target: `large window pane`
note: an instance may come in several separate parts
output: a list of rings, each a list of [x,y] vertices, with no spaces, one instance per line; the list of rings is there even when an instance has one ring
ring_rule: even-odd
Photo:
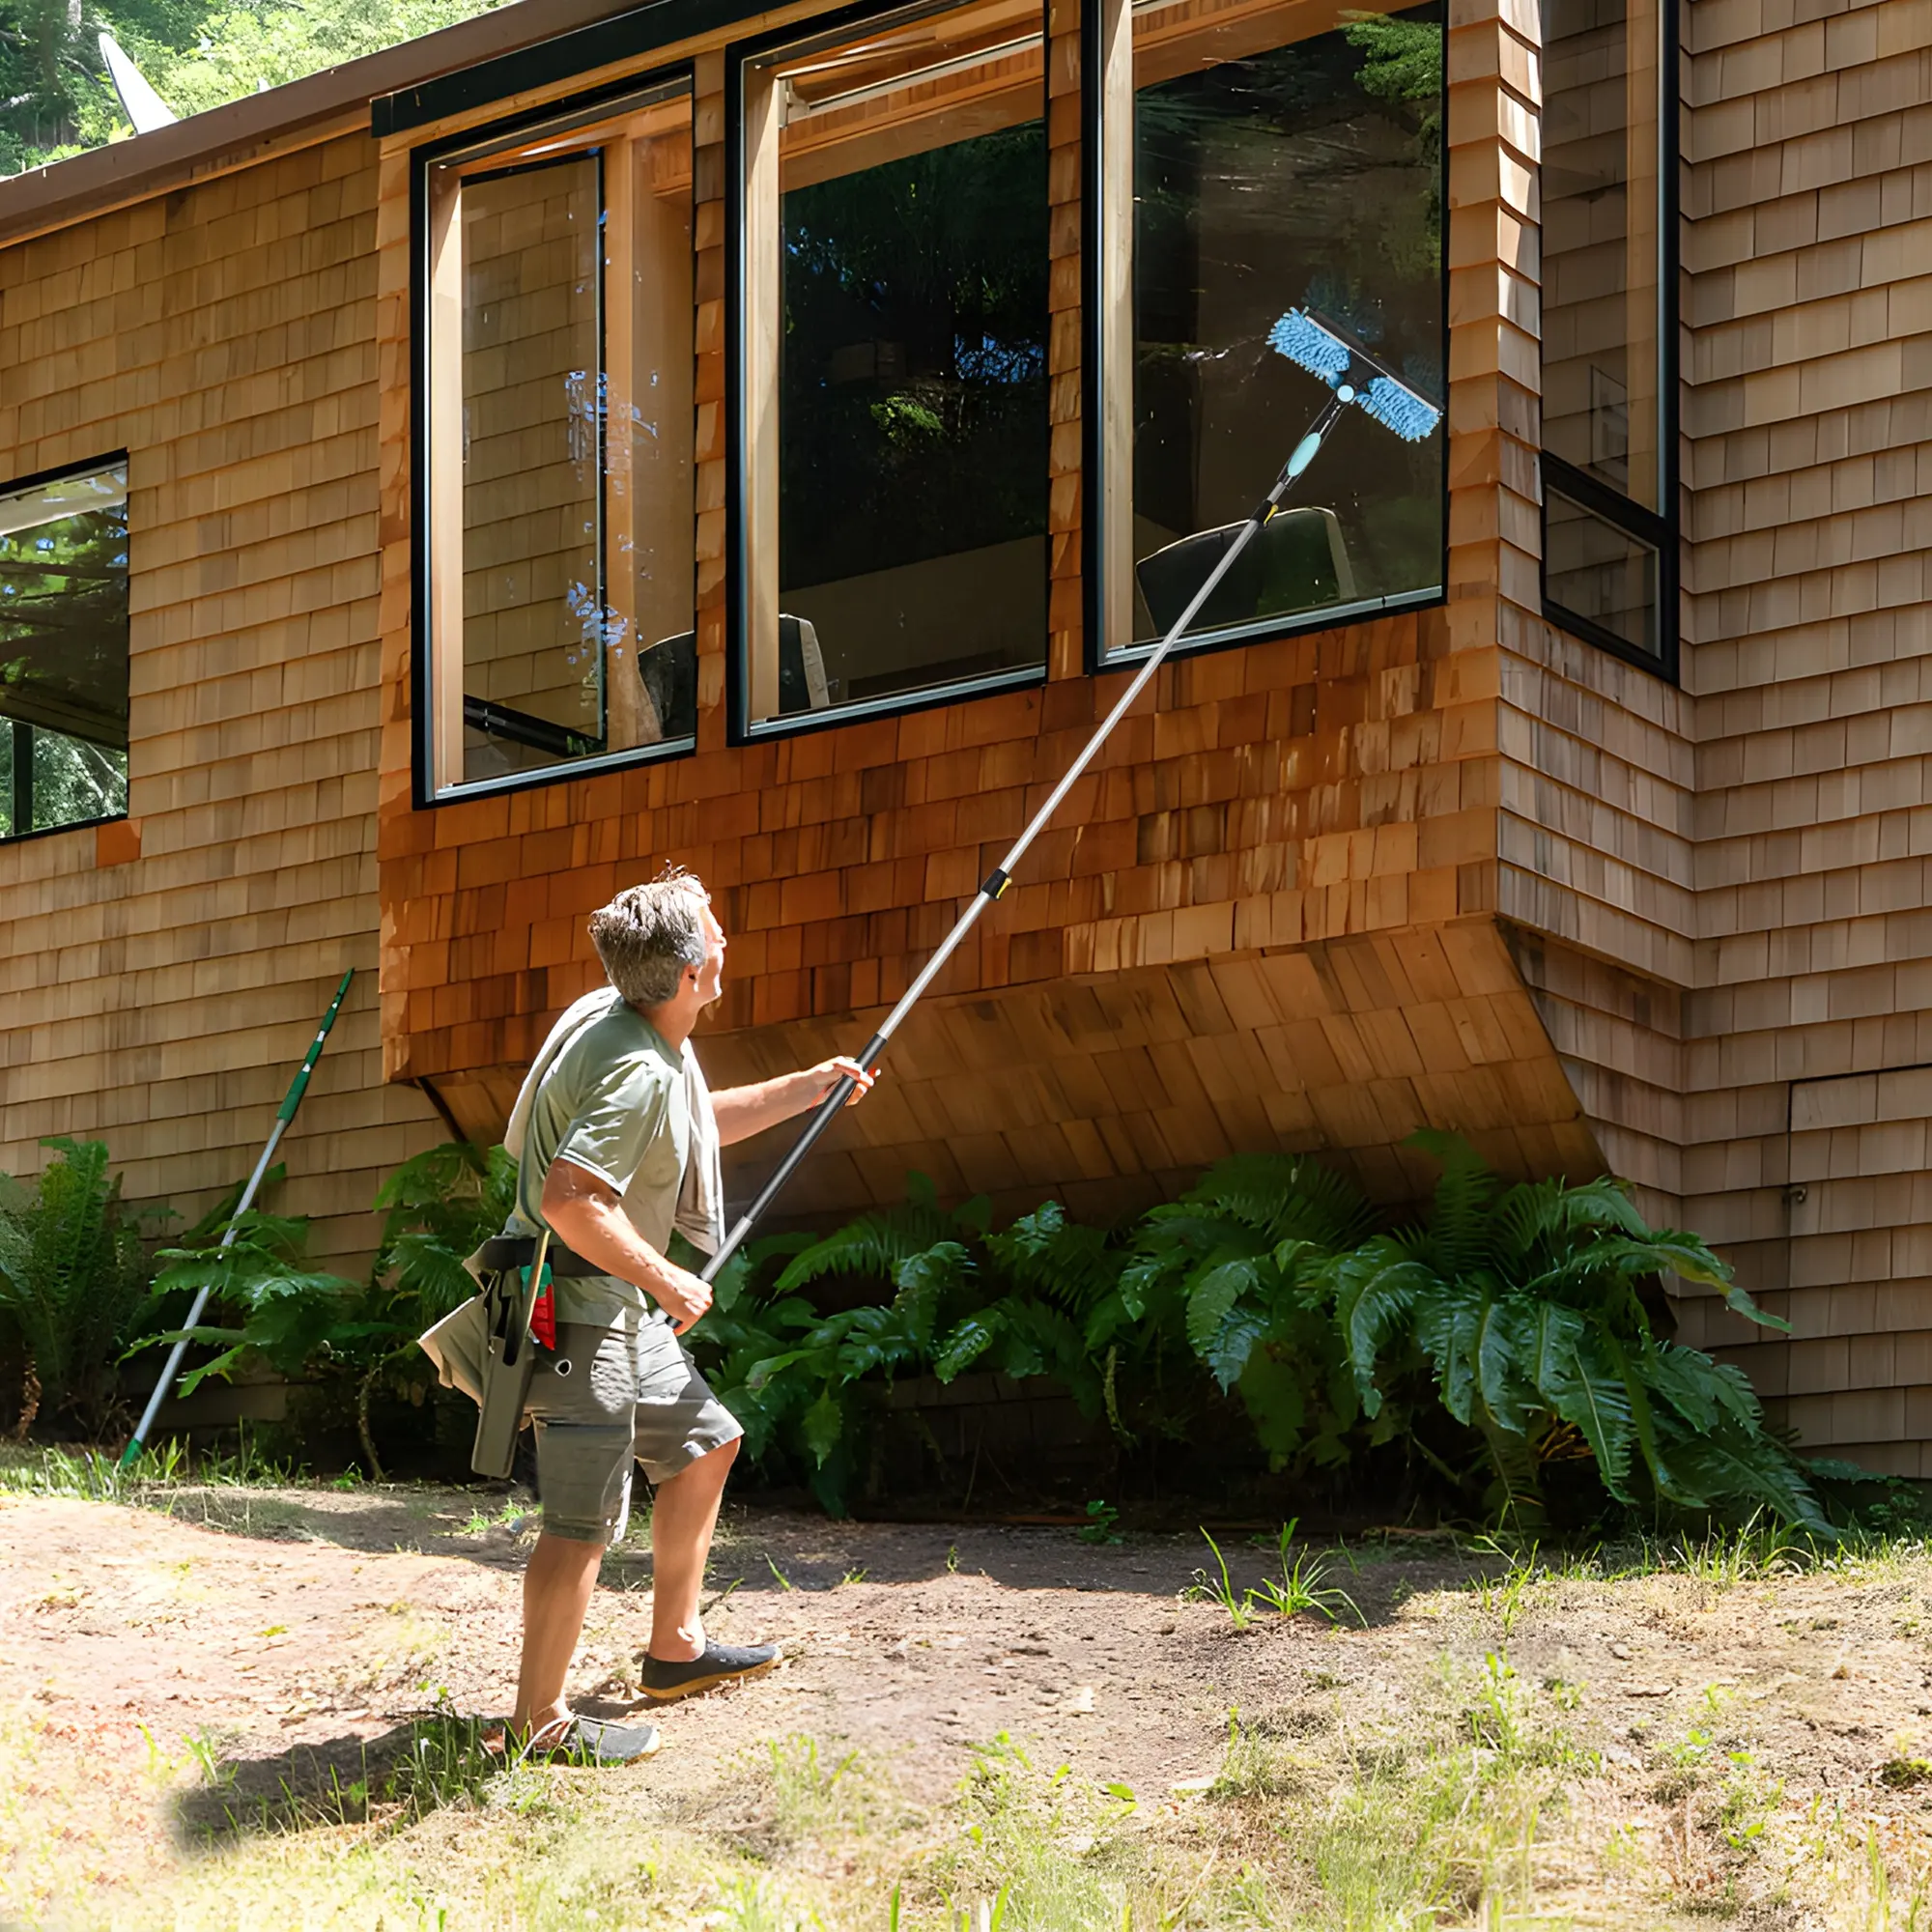
[[[1657,0],[1545,0],[1542,203],[1544,439],[1550,452],[1647,509],[1662,511],[1660,376],[1660,20]]]
[[[604,653],[598,648],[603,583],[601,412],[595,408],[601,316],[601,155],[513,169],[466,184],[463,194],[463,677],[467,780],[605,750]]]
[[[127,475],[125,460],[0,492],[0,837],[125,815],[128,791],[128,633]]]
[[[430,185],[432,363],[429,385],[434,761],[439,791],[653,748],[688,746],[695,731],[692,138],[689,92],[681,87],[635,99],[595,119],[488,143],[438,165]]]
[[[1646,655],[1658,656],[1659,557],[1657,551],[1556,489],[1546,486],[1546,590],[1550,602]]]
[[[748,439],[751,716],[753,724],[1037,667],[1044,662],[1048,589],[1047,165],[1039,10],[994,3],[783,53],[747,71],[750,176],[747,247],[768,250],[763,272],[749,275],[748,305],[766,295],[783,320],[771,361],[759,367],[755,308],[748,337],[748,391],[776,396],[765,436]]]
[[[1109,141],[1104,231],[1131,266],[1101,274],[1106,383],[1130,385],[1130,411],[1111,413],[1101,571],[1108,643],[1150,640],[1169,628],[1323,404],[1327,387],[1267,348],[1269,327],[1290,307],[1312,310],[1342,327],[1410,386],[1438,400],[1442,394],[1441,157],[1443,46],[1439,6],[1352,20],[1273,0],[1154,0],[1130,11],[1132,218],[1118,204],[1124,144]],[[1357,609],[1435,592],[1443,579],[1442,432],[1411,445],[1351,410],[1283,513],[1265,527],[1195,622],[1196,632],[1247,630],[1318,611]],[[1103,122],[1127,93],[1120,79],[1108,88]]]

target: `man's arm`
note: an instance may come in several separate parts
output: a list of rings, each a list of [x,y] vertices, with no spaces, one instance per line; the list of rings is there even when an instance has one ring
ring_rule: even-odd
[[[699,1320],[713,1300],[710,1286],[661,1255],[640,1237],[622,1207],[620,1196],[608,1182],[561,1155],[548,1169],[541,1205],[544,1221],[573,1252],[610,1275],[635,1285],[658,1302],[670,1317],[675,1333],[682,1335]]]
[[[789,1075],[715,1094],[711,1100],[721,1142],[727,1145],[753,1136],[767,1127],[819,1106],[841,1077],[850,1075],[856,1082],[848,1105],[869,1091],[877,1078],[877,1070],[867,1071],[854,1060],[840,1056]]]

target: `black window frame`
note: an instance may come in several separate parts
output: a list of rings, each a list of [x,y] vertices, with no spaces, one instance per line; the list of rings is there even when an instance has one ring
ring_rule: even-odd
[[[655,89],[684,85],[696,104],[695,59],[687,56],[412,148],[410,152],[410,252],[411,381],[410,399],[412,803],[414,810],[434,810],[564,782],[579,781],[696,755],[698,732],[663,743],[590,755],[533,772],[507,774],[437,790],[435,780],[434,575],[428,393],[431,379],[430,186],[434,168],[448,158],[556,124],[595,115]],[[607,459],[606,427],[600,408],[598,425],[600,573],[604,567],[605,515],[602,493]],[[600,280],[598,309],[600,374],[609,350],[603,340],[605,298]],[[697,515],[693,511],[692,541],[695,569]],[[697,246],[694,222],[694,274]]]
[[[863,0],[862,4],[828,10],[726,46],[724,63],[725,212],[724,323],[726,743],[734,748],[830,730],[1044,686],[1051,676],[1051,577],[1039,664],[988,672],[895,696],[886,695],[833,706],[821,713],[792,713],[760,722],[751,719],[750,560],[746,536],[749,474],[746,431],[747,320],[745,306],[748,235],[744,101],[745,69],[789,47],[805,47],[820,38],[839,40],[856,28],[880,27],[955,11],[964,0]],[[1043,43],[1042,115],[1050,126],[1051,10],[1047,0],[1038,0]],[[1042,493],[1050,497],[1051,469],[1041,478]],[[1051,569],[1052,534],[1049,521],[1046,556]]]
[[[1102,128],[1104,79],[1098,55],[1104,44],[1106,0],[1081,0],[1082,466],[1082,665],[1086,676],[1134,671],[1157,646],[1158,639],[1137,640],[1109,651],[1103,644],[1108,614],[1103,550],[1107,488],[1104,413],[1107,381],[1100,240],[1104,232],[1106,184]],[[1359,604],[1270,617],[1176,640],[1169,659],[1205,655],[1365,624],[1445,606],[1449,600],[1450,518],[1448,398],[1438,400],[1443,412],[1440,441],[1441,571],[1438,585]],[[1442,225],[1439,275],[1442,367],[1446,390],[1450,368],[1451,216],[1449,119],[1453,90],[1448,73],[1449,9],[1444,5],[1443,128],[1437,168]],[[1258,499],[1275,479],[1270,475],[1255,479]],[[1132,499],[1131,455],[1124,486]],[[1133,0],[1119,0],[1130,14]],[[1134,193],[1131,175],[1124,191]]]
[[[132,755],[131,729],[128,748],[128,807],[119,811],[40,827],[33,826],[32,741],[35,725],[0,712],[0,726],[9,730],[13,740],[10,831],[0,834],[0,848],[128,820],[131,815]],[[0,480],[0,497],[72,478],[95,474],[117,466],[129,473],[127,486],[130,501],[132,486],[129,451],[124,447],[91,458]],[[131,669],[131,607],[123,650]],[[129,554],[126,575],[132,601],[131,526],[128,532]],[[23,820],[29,829],[17,830]]]
[[[1652,511],[1539,445],[1539,515],[1543,544],[1538,562],[1542,615],[1558,629],[1674,685],[1680,684],[1681,483],[1680,436],[1680,111],[1683,53],[1679,0],[1660,0],[1658,358],[1661,511]],[[1562,605],[1550,592],[1548,581],[1548,494],[1550,487],[1657,554],[1657,654],[1648,653],[1598,622]],[[1541,405],[1541,344],[1539,339],[1539,412]]]

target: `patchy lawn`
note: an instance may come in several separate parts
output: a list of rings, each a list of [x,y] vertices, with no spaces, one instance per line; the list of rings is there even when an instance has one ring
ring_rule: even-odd
[[[626,1773],[495,1765],[469,1719],[503,1708],[513,1673],[521,1536],[515,1507],[454,1490],[168,1487],[130,1504],[0,1493],[0,1922],[64,1928],[552,1927],[949,1928],[958,1908],[1010,1932],[1177,1932],[1195,1927],[1932,1927],[1932,1557],[1920,1544],[1802,1565],[1763,1538],[1696,1552],[1628,1549],[1559,1557],[1392,1533],[1304,1563],[1299,1583],[1349,1596],[1287,1617],[1258,1605],[1244,1630],[1220,1603],[1182,1595],[1211,1552],[1197,1537],[1086,1544],[1069,1527],[860,1525],[753,1510],[731,1513],[714,1557],[712,1628],[728,1640],[781,1639],[788,1662],[769,1678],[659,1714],[666,1749]],[[574,1690],[588,1712],[629,1711],[648,1618],[648,1556],[630,1546],[609,1559]],[[1284,1575],[1276,1551],[1223,1537],[1236,1594]]]

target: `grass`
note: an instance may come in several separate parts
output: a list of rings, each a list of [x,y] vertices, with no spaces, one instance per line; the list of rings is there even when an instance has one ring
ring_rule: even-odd
[[[171,1494],[188,1487],[205,1489],[287,1488],[305,1480],[298,1465],[266,1457],[244,1426],[234,1453],[193,1453],[178,1437],[147,1446],[133,1463],[124,1468],[116,1452],[102,1449],[49,1446],[14,1452],[0,1463],[0,1492],[103,1502],[165,1503]]]

